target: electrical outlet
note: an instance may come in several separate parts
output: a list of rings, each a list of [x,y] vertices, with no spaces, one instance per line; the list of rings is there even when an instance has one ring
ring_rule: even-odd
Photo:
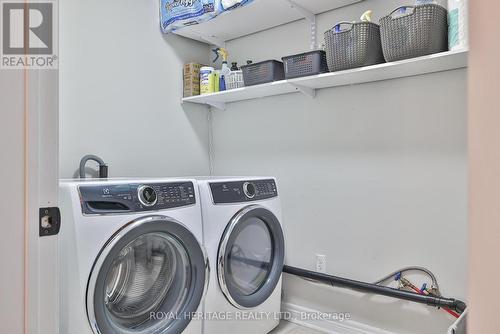
[[[320,273],[326,273],[326,266],[327,264],[326,259],[326,255],[316,254],[316,271]]]

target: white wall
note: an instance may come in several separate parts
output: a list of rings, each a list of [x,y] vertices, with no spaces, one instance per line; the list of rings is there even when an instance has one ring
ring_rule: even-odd
[[[428,266],[437,275],[446,296],[465,298],[467,209],[466,130],[466,70],[448,72],[374,83],[320,90],[314,100],[300,94],[281,96],[230,104],[226,111],[213,111],[215,174],[268,174],[277,176],[280,184],[287,241],[287,264],[315,270],[315,254],[326,254],[328,273],[366,281],[373,281],[392,271],[408,265]],[[298,304],[320,310],[350,312],[354,320],[397,333],[443,333],[453,319],[445,313],[425,306],[319,286],[299,280],[288,278],[285,282],[285,302]],[[307,24],[301,21],[228,42],[229,57],[241,63],[248,59],[258,61],[306,51],[309,45]],[[400,2],[392,1],[368,1],[321,15],[319,19],[320,34],[341,20],[356,20],[366,8],[374,9],[376,19],[395,8]]]
[[[207,49],[206,45],[170,35],[166,36],[160,33],[158,13],[159,0],[139,1],[134,0],[116,1],[88,1],[66,0],[60,3],[61,26],[60,31],[61,112],[60,121],[60,177],[74,177],[81,157],[90,153],[100,155],[110,166],[110,177],[140,176],[162,176],[200,174],[208,174],[207,121],[203,107],[179,104],[182,94],[182,64],[192,61],[202,62],[207,61]]]
[[[215,111],[213,119],[215,174],[270,174],[279,177],[288,247],[287,264],[314,269],[315,253],[327,254],[329,273],[370,281],[405,265],[423,265],[438,274],[444,295],[465,297],[466,187],[466,71],[457,71],[319,91],[315,100],[297,94],[231,104],[226,112]],[[158,29],[157,1],[68,1],[61,2],[61,177],[73,177],[80,157],[88,153],[100,154],[111,166],[111,176],[158,176],[208,173],[208,127],[206,110],[202,106],[180,105],[182,64],[189,61],[207,61],[207,46],[174,36],[162,36]],[[323,310],[350,312],[355,320],[399,333],[442,333],[451,320],[445,313],[423,306],[312,285],[303,281],[287,279],[285,301]],[[307,24],[300,21],[229,42],[230,57],[242,64],[247,58],[256,61],[302,52],[309,47]],[[393,9],[400,1],[367,1],[322,15],[319,19],[319,32],[324,31],[343,19],[356,20],[367,7],[374,9],[376,19]]]

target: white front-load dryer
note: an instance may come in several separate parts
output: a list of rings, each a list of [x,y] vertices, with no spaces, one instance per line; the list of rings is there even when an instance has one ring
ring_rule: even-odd
[[[201,312],[209,275],[207,257],[202,245],[202,226],[200,206],[196,184],[193,180],[160,179],[156,180],[78,180],[60,181],[61,226],[60,235],[61,295],[61,334],[202,334],[202,320],[196,313]]]
[[[244,178],[199,178],[198,183],[201,198],[205,245],[212,268],[209,286],[205,300],[204,334],[236,333],[241,334],[266,334],[279,325],[281,301],[281,282],[285,245],[281,221],[281,207],[275,178]]]

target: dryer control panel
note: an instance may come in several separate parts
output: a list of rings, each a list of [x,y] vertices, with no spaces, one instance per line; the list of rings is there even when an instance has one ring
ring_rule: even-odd
[[[176,183],[155,183],[133,184],[115,184],[80,186],[79,189],[82,206],[82,212],[85,214],[109,214],[152,211],[162,210],[195,204],[196,202],[194,186],[192,182],[180,182]]]
[[[278,196],[276,182],[272,179],[268,179],[266,180],[233,181],[223,182],[218,182],[210,183],[211,192],[214,204],[219,204],[238,203],[263,200]]]

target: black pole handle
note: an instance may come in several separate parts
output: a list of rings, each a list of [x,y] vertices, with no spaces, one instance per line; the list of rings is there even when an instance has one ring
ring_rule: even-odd
[[[422,295],[415,293],[369,283],[349,279],[306,270],[284,265],[283,272],[285,273],[309,279],[336,286],[350,289],[362,292],[371,293],[424,304],[436,307],[444,307],[452,309],[460,313],[463,313],[467,307],[465,303],[457,299],[440,297],[427,295]]]
[[[99,178],[108,178],[109,171],[108,166],[101,158],[95,155],[86,155],[81,159],[79,167],[79,172],[80,178],[85,178],[85,167],[88,161],[94,161],[98,163],[99,165]]]

